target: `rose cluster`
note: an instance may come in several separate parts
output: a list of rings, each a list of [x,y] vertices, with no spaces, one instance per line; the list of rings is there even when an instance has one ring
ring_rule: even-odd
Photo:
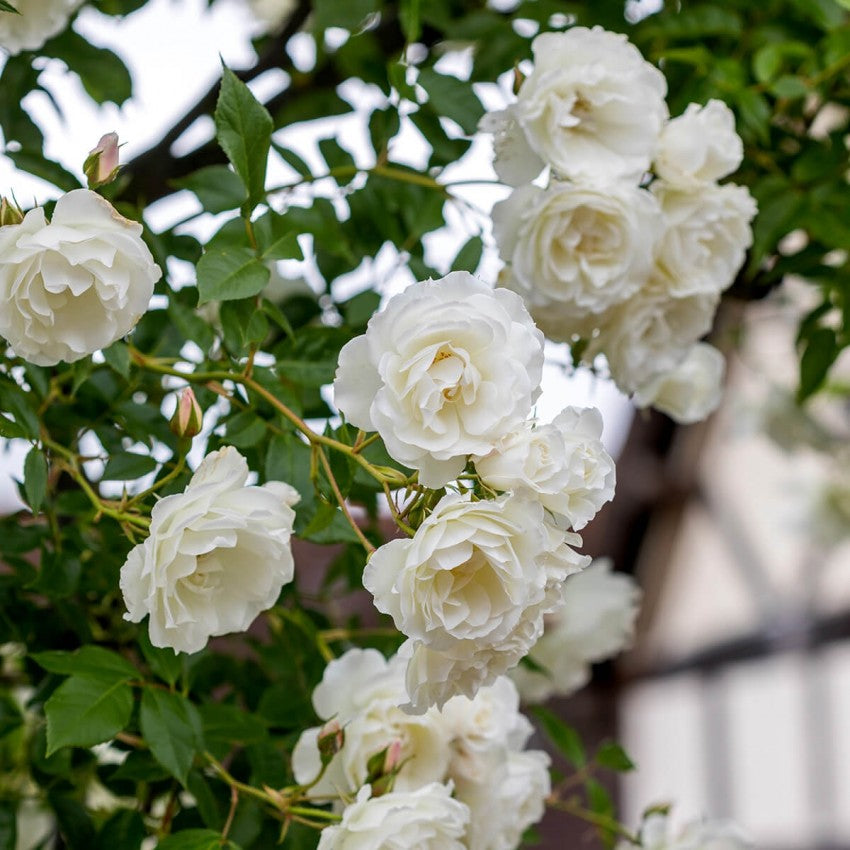
[[[466,272],[455,272],[440,280],[415,283],[371,319],[366,332],[342,348],[334,387],[336,404],[354,426],[379,433],[392,458],[418,471],[418,481],[428,488],[447,488],[410,538],[392,540],[373,553],[362,578],[378,609],[392,616],[397,628],[408,637],[406,683],[411,711],[423,712],[431,705],[442,706],[459,692],[470,697],[521,661],[543,632],[543,618],[563,606],[563,581],[589,562],[574,549],[582,543],[577,533],[614,494],[614,464],[601,443],[602,420],[597,410],[565,409],[550,425],[537,422],[530,414],[540,390],[544,340],[518,295],[505,289],[493,289]]]
[[[757,209],[746,187],[717,182],[738,169],[744,152],[730,109],[721,101],[690,105],[680,117],[668,119],[665,78],[621,35],[596,28],[575,27],[564,33],[545,33],[533,40],[534,68],[520,85],[515,104],[484,117],[480,128],[494,134],[495,168],[501,180],[517,188],[493,209],[494,233],[504,262],[501,284],[520,294],[543,332],[551,339],[574,344],[587,364],[603,353],[615,383],[641,406],[654,405],[682,423],[701,420],[718,405],[724,366],[722,354],[698,341],[710,330],[722,291],[731,285],[752,241],[750,223]],[[544,187],[538,179],[545,168],[548,178]]]
[[[419,715],[406,714],[398,705],[405,697],[406,648],[388,660],[375,650],[352,649],[329,664],[312,698],[318,716],[332,723],[303,732],[293,752],[293,769],[297,783],[311,785],[311,796],[357,797],[343,812],[341,824],[323,830],[321,848],[416,848],[484,850],[514,850],[526,828],[541,818],[550,788],[547,754],[524,748],[533,728],[519,710],[519,697],[514,684],[503,676],[470,699],[459,695]],[[324,741],[332,738],[334,745],[330,759],[323,760]],[[380,794],[385,776],[393,775],[391,788]]]

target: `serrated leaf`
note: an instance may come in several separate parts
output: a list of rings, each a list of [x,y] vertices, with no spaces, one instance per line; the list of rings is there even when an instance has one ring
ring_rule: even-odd
[[[175,182],[175,186],[191,191],[197,196],[204,210],[215,214],[239,208],[248,199],[248,193],[244,183],[239,175],[224,165],[215,165],[202,168],[182,180]]]
[[[24,464],[24,492],[28,503],[34,514],[38,514],[47,492],[47,485],[48,467],[46,458],[43,451],[34,446],[27,455]]]
[[[254,222],[254,231],[262,260],[294,259],[299,260],[305,259],[297,240],[298,232],[285,216],[279,214],[271,209]]]
[[[635,765],[621,746],[615,742],[611,741],[601,743],[594,757],[595,762],[599,765],[608,769],[620,772],[627,772],[635,769]]]
[[[170,835],[156,845],[156,850],[241,850],[238,846],[231,841],[223,839],[220,833],[205,829],[189,829]]]
[[[158,464],[153,457],[132,452],[120,452],[110,456],[106,464],[102,477],[104,481],[127,481],[137,479],[155,470]]]
[[[270,269],[257,260],[252,251],[244,248],[234,247],[210,251],[204,254],[197,266],[197,277],[200,305],[215,300],[223,301],[244,298],[256,295],[267,285],[270,277]]]
[[[453,76],[441,74],[429,68],[422,68],[417,81],[428,93],[430,107],[439,114],[452,119],[469,135],[475,134],[480,119],[484,113],[483,106],[473,91],[470,83],[462,81]]]
[[[254,96],[246,85],[228,68],[224,65],[221,88],[214,116],[217,140],[248,190],[248,207],[253,208],[264,196],[265,178],[273,128],[273,121],[268,111]]]
[[[38,665],[49,672],[64,675],[71,675],[84,678],[91,678],[99,681],[112,683],[128,681],[136,678],[140,675],[131,663],[116,653],[97,646],[85,646],[73,652],[57,651],[48,651],[36,653],[31,656]]]
[[[111,739],[128,724],[132,710],[133,700],[131,688],[126,682],[77,676],[72,676],[59,687],[46,702],[44,708],[47,721],[47,757],[63,746],[90,747]]]
[[[577,767],[582,767],[586,762],[586,756],[583,744],[577,732],[549,710],[541,706],[535,706],[531,711],[539,721],[546,735],[558,751],[572,764]]]
[[[141,703],[140,722],[142,733],[157,761],[185,786],[187,775],[196,754],[202,747],[201,720],[196,708],[185,698],[177,694],[157,689],[149,688],[144,690]]]

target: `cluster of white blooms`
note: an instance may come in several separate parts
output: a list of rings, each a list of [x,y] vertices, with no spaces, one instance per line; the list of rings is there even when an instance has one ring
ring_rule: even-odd
[[[83,0],[18,0],[11,4],[18,10],[19,14],[0,10],[0,52],[5,52],[13,56],[23,51],[39,50],[47,40],[57,35],[65,29],[72,15],[81,4]]]
[[[147,309],[161,271],[141,237],[142,226],[119,215],[109,202],[88,189],[76,189],[58,199],[52,219],[48,224],[42,207],[31,209],[20,222],[0,226],[0,296],[6,308],[0,311],[0,333],[11,345],[17,355],[37,365],[50,366],[62,361],[73,362],[110,345],[130,331]]]
[[[723,821],[699,821],[688,824],[678,834],[671,834],[671,828],[667,814],[656,812],[646,816],[640,831],[641,847],[645,850],[752,850],[753,844],[735,824]],[[626,850],[635,846],[630,843],[623,841],[617,845],[617,850]]]
[[[288,484],[273,481],[261,486],[245,486],[250,471],[245,458],[230,446],[207,455],[182,493],[164,497],[153,507],[149,536],[131,550],[120,572],[120,586],[128,611],[124,618],[137,623],[149,614],[149,632],[152,645],[189,653],[201,650],[211,636],[246,630],[255,617],[275,603],[283,586],[293,579],[293,561],[290,544],[294,513],[292,506],[299,501],[299,494]]]
[[[380,611],[391,615],[397,628],[410,639],[406,679],[410,710],[421,712],[460,693],[470,697],[521,661],[543,632],[543,617],[563,606],[563,581],[590,561],[576,552],[580,530],[614,494],[614,464],[601,443],[602,422],[598,411],[567,408],[549,425],[528,418],[541,386],[543,339],[518,295],[502,288],[494,290],[466,272],[455,272],[440,280],[417,283],[389,301],[385,310],[371,319],[366,332],[343,347],[334,386],[336,405],[355,426],[379,432],[391,457],[418,470],[419,481],[431,488],[444,487],[472,464],[490,499],[458,485],[439,500],[411,538],[391,541],[373,553],[362,578]]]
[[[509,673],[526,702],[542,702],[555,695],[567,696],[585,685],[590,680],[591,665],[616,655],[631,642],[641,594],[634,580],[626,574],[612,572],[610,559],[596,559],[583,571],[567,579],[563,586],[564,607],[546,618],[544,633],[528,654],[537,669],[520,665]]]
[[[321,719],[333,719],[344,731],[344,741],[323,772],[319,743],[321,727],[303,732],[293,752],[293,770],[297,782],[311,785],[311,794],[352,796],[360,789],[355,802],[344,810],[342,824],[323,832],[321,848],[462,847],[471,850],[514,850],[526,828],[541,818],[550,788],[547,754],[523,749],[533,728],[519,710],[519,697],[513,682],[502,676],[471,699],[457,695],[439,710],[433,707],[419,716],[407,714],[398,705],[405,697],[405,669],[408,663],[402,652],[388,660],[375,650],[352,649],[329,664],[313,695],[314,708]],[[393,753],[394,781],[391,792],[371,801],[363,785],[368,781],[370,760],[385,751]],[[397,804],[412,824],[393,837],[399,844],[385,844],[390,826],[388,811]],[[446,809],[453,788],[454,803],[464,811]],[[369,842],[367,823],[374,828]],[[441,821],[428,825],[428,818]]]
[[[575,26],[566,32],[540,34],[533,43],[534,70],[521,84],[514,105],[484,117],[480,128],[494,134],[495,168],[501,180],[517,188],[493,209],[494,232],[505,267],[500,283],[521,295],[540,328],[549,338],[574,344],[581,339],[586,363],[604,353],[615,382],[641,406],[654,405],[682,423],[702,419],[718,405],[723,372],[721,354],[695,350],[698,340],[710,330],[722,291],[731,285],[752,241],[750,223],[757,209],[746,187],[716,182],[738,169],[744,152],[730,109],[721,101],[690,105],[680,117],[668,119],[665,79],[623,35]],[[546,186],[532,184],[548,166]]]

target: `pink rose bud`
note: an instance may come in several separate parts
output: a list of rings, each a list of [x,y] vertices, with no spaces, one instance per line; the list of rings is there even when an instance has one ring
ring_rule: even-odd
[[[14,203],[9,201],[4,197],[0,197],[0,226],[20,224],[24,217],[23,213]]]
[[[113,132],[103,136],[96,147],[88,154],[83,166],[83,170],[87,178],[89,188],[94,189],[112,182],[118,174],[119,168],[119,146],[117,133]]]
[[[398,766],[401,755],[402,743],[400,739],[396,739],[392,743],[386,750],[384,759],[383,772],[385,775],[393,773]]]
[[[322,765],[326,766],[343,747],[345,738],[344,731],[337,720],[333,719],[326,723],[319,731],[317,742]]]
[[[203,414],[191,388],[187,387],[179,394],[176,410],[170,422],[170,428],[174,434],[181,438],[191,438],[195,436],[201,431],[203,424]]]

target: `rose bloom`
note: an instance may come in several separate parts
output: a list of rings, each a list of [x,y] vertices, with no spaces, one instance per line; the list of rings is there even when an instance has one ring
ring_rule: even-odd
[[[155,283],[162,273],[141,238],[142,226],[120,216],[108,202],[90,190],[77,189],[58,199],[51,223],[47,223],[43,208],[30,209],[21,223],[0,227],[0,297],[5,305],[0,314],[0,331],[18,355],[37,365],[50,366],[62,361],[73,362],[108,346],[129,332],[147,309]]]
[[[269,482],[262,486],[246,486],[249,470],[246,460],[231,446],[209,454],[199,466],[183,493],[167,496],[159,500],[152,510],[149,538],[131,550],[120,572],[120,586],[128,610],[124,618],[137,623],[150,614],[149,631],[151,644],[189,653],[203,649],[209,637],[246,630],[257,615],[275,603],[283,586],[294,578],[290,539],[298,494],[288,483]]]
[[[328,664],[319,685],[314,690],[312,700],[316,713],[323,720],[335,719],[344,729],[344,743],[312,790],[317,795],[355,792],[366,781],[368,760],[398,740],[401,745],[399,756],[402,765],[395,779],[394,791],[412,790],[428,782],[443,781],[446,776],[451,755],[450,738],[435,708],[420,716],[407,714],[399,707],[406,699],[404,680],[407,661],[403,657],[395,656],[388,660],[376,649],[352,649]],[[301,784],[311,783],[321,772],[321,761],[317,743],[322,727],[314,727],[302,733],[293,751],[292,766],[296,781]]]
[[[614,494],[615,478],[615,464],[601,442],[603,419],[597,409],[568,407],[549,424],[538,424],[532,420],[502,439],[490,454],[475,460],[475,468],[484,484],[496,490],[526,492],[576,530],[582,529]]]
[[[661,134],[654,165],[655,173],[669,184],[681,188],[690,189],[719,180],[737,170],[743,158],[743,143],[736,131],[734,114],[724,102],[713,99],[703,106],[692,102],[682,115],[668,122]]]
[[[322,830],[317,850],[467,850],[463,839],[469,820],[468,807],[451,797],[451,786],[435,782],[407,792],[393,791],[376,798],[370,798],[371,788],[367,785],[359,790],[356,800],[344,809],[341,822]]]
[[[654,278],[669,294],[680,297],[703,293],[708,294],[720,293],[731,284],[744,261],[747,249],[751,246],[753,237],[750,224],[757,211],[756,203],[746,188],[732,184],[703,186],[693,191],[678,190],[658,180],[651,189],[661,204],[664,226],[656,247],[656,266]]]
[[[590,665],[614,656],[631,643],[639,607],[641,592],[632,578],[626,574],[612,572],[610,559],[598,559],[580,573],[569,577],[562,586],[564,606],[546,618],[544,633],[529,653],[529,658],[547,673],[520,665],[509,672],[525,702],[542,702],[554,695],[567,696],[587,684],[590,678]]]
[[[725,821],[698,821],[688,824],[676,835],[672,834],[667,814],[653,813],[646,818],[641,829],[641,846],[647,850],[753,850],[754,845],[735,824]],[[617,844],[616,850],[626,850],[635,846],[625,841],[622,841]]]
[[[633,399],[637,407],[642,408],[651,406],[665,413],[680,424],[689,424],[703,420],[718,407],[722,398],[723,381],[725,372],[725,358],[719,350],[706,343],[697,343],[690,350],[683,361],[671,371],[659,374],[637,389]]]
[[[23,51],[31,51],[40,49],[47,40],[57,35],[65,29],[73,13],[81,4],[83,0],[22,0],[13,4],[20,14],[0,12],[0,51],[13,56]]]
[[[533,40],[534,70],[523,82],[513,107],[494,116],[484,127],[492,130],[500,121],[506,126],[498,131],[496,169],[503,179],[522,177],[525,181],[534,169],[531,164],[519,166],[534,155],[538,161],[537,173],[549,163],[559,175],[574,178],[639,178],[648,168],[655,152],[658,136],[668,115],[665,99],[667,87],[663,74],[645,60],[637,49],[622,35],[595,28],[574,27],[563,33],[544,33]],[[513,154],[507,173],[501,174],[499,153],[506,148]],[[527,145],[527,152],[522,152],[521,143],[510,138],[521,131]]]
[[[622,303],[643,286],[653,268],[653,249],[660,230],[661,220],[658,202],[650,192],[627,184],[590,186],[554,181],[546,190],[532,185],[515,190],[509,198],[496,204],[493,210],[494,233],[502,258],[510,264],[513,281],[510,285],[530,306],[544,313],[553,302],[564,306],[564,318],[574,317],[563,333],[582,333],[585,328],[583,319],[590,314],[600,314],[613,305]]]
[[[413,640],[408,649],[410,659],[406,679],[413,709],[420,712],[432,704],[442,705],[452,696],[461,692],[471,698],[481,686],[489,684],[523,657],[542,631],[542,615],[560,604],[557,587],[568,575],[583,567],[587,560],[570,547],[580,543],[580,537],[563,532],[546,522],[541,503],[509,493],[494,500],[473,502],[455,493],[443,497],[412,538],[389,541],[373,553],[363,573],[363,584],[373,595],[377,609],[392,616],[398,629]]]
[[[469,454],[486,454],[499,438],[525,419],[539,393],[543,359],[543,340],[518,296],[505,290],[494,290],[466,272],[454,272],[439,280],[418,283],[392,298],[384,311],[372,317],[365,333],[346,344],[340,353],[334,388],[335,404],[356,427],[379,433],[390,455],[400,463],[418,470],[420,483],[438,489],[463,471]]]

